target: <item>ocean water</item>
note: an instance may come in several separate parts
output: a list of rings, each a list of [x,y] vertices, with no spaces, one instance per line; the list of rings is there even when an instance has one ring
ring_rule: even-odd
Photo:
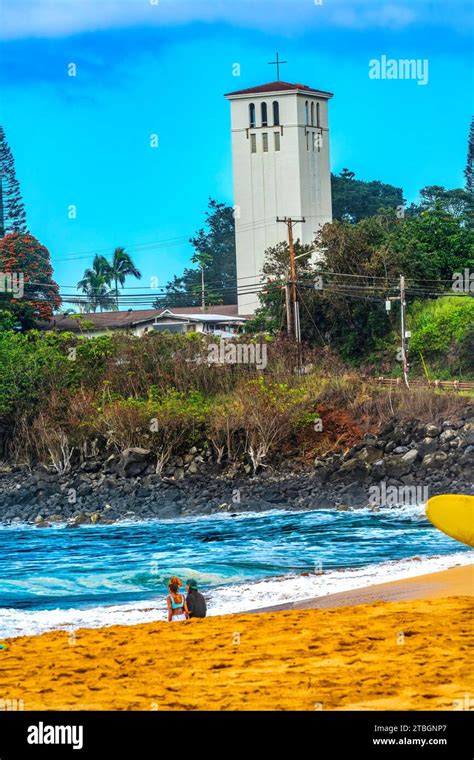
[[[262,514],[222,515],[138,523],[131,522],[105,526],[87,526],[72,530],[59,526],[47,529],[38,529],[28,525],[0,525],[0,638],[39,633],[49,630],[137,623],[165,619],[167,580],[171,574],[177,574],[183,582],[190,577],[195,577],[208,600],[209,614],[232,613],[331,593],[416,575],[474,561],[474,551],[439,532],[428,522],[422,505],[381,510],[375,513],[365,509],[352,511],[321,510],[301,513],[278,511]]]

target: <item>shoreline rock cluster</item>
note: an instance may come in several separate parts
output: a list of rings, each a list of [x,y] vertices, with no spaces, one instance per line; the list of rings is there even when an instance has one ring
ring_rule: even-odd
[[[30,522],[42,527],[64,522],[70,528],[85,524],[107,524],[126,519],[165,519],[219,513],[263,512],[274,509],[303,510],[333,508],[341,510],[371,506],[375,508],[406,503],[406,499],[419,501],[420,488],[425,498],[445,492],[473,493],[474,431],[474,408],[468,407],[464,418],[445,420],[438,424],[425,424],[416,420],[400,421],[394,419],[376,434],[368,434],[348,452],[336,451],[316,459],[313,467],[303,466],[298,460],[275,463],[253,476],[249,463],[237,462],[224,467],[216,463],[211,450],[205,446],[192,448],[182,456],[174,457],[160,475],[156,474],[155,456],[147,449],[131,448],[103,459],[98,457],[84,461],[74,470],[62,475],[43,465],[31,470],[25,466],[1,466],[0,471],[0,522]],[[370,499],[378,488],[381,495],[378,502]],[[384,503],[388,491],[392,496],[390,502]]]

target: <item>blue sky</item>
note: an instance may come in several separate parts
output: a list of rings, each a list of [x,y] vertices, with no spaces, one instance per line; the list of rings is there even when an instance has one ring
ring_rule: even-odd
[[[110,254],[116,246],[125,245],[144,275],[140,285],[149,287],[152,276],[162,285],[186,266],[193,251],[187,240],[202,224],[209,196],[232,204],[229,105],[222,94],[276,79],[271,62],[277,49],[288,64],[282,67],[282,79],[334,92],[330,108],[332,171],[348,167],[361,179],[377,179],[403,187],[408,202],[415,199],[422,185],[462,186],[472,102],[472,7],[463,0],[398,0],[324,0],[321,6],[310,0],[124,0],[0,0],[0,117],[15,158],[31,231],[51,252],[56,280],[63,286],[74,286],[96,252]],[[368,77],[369,60],[380,57],[429,59],[429,81],[425,87],[414,81],[373,80]],[[68,63],[77,65],[77,77],[68,77]],[[150,135],[157,133],[160,147],[150,148]],[[77,219],[68,219],[68,206],[77,206]],[[233,64],[240,64],[240,77],[233,76]]]

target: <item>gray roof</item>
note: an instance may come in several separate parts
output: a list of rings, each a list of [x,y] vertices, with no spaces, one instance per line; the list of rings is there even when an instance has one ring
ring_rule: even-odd
[[[145,309],[91,313],[86,313],[79,315],[85,320],[93,325],[90,331],[125,329],[129,329],[138,324],[148,321],[152,322],[166,311],[171,311],[175,315],[197,316],[201,317],[212,315],[224,316],[231,319],[238,317],[238,308],[236,304],[226,305],[210,306],[204,311],[199,307],[171,307],[167,309]],[[75,315],[63,315],[59,314],[47,321],[38,321],[35,326],[41,330],[56,330],[76,332],[83,332],[77,320],[70,318]]]

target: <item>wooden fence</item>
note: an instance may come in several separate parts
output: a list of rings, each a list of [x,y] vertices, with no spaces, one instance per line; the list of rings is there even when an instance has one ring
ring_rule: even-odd
[[[474,390],[474,382],[453,380],[453,381],[436,380],[428,381],[424,379],[409,379],[409,383],[410,387],[425,387],[446,389],[455,391]],[[390,378],[378,377],[377,382],[383,385],[397,387],[397,386],[404,387],[404,382],[403,378]]]

